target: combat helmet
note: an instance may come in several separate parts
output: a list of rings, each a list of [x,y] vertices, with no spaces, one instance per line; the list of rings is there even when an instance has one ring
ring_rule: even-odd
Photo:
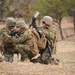
[[[6,25],[9,26],[15,26],[16,24],[16,20],[12,17],[8,17],[6,20]]]
[[[44,16],[42,20],[43,21],[47,24],[50,25],[52,25],[53,21],[53,19],[49,16]]]
[[[24,20],[20,20],[16,22],[16,26],[18,26],[22,28],[25,28],[26,24]]]

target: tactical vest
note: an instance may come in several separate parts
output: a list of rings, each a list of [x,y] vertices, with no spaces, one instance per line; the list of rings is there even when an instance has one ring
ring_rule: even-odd
[[[35,36],[30,29],[26,31],[27,34],[32,36],[32,38],[26,41],[25,44],[26,45],[28,45],[29,46],[31,51],[34,56],[38,54],[39,52],[39,51],[36,41],[36,37]]]

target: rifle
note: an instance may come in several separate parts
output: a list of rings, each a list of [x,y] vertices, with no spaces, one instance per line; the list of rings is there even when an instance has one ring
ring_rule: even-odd
[[[18,32],[14,30],[12,30],[8,33],[4,32],[3,35],[4,36],[11,37],[12,36],[16,36],[14,35],[18,34]]]
[[[14,29],[13,29],[7,34],[11,36],[15,36],[18,32]]]
[[[50,46],[50,42],[47,38],[46,48],[47,46],[51,59],[52,57],[52,51]]]
[[[34,28],[35,28],[41,38],[41,32],[40,34],[39,30],[36,25],[36,18],[37,18],[39,14],[38,10],[37,13],[36,11],[32,18],[32,21],[29,28],[32,26]]]
[[[32,19],[32,21],[29,28],[32,26],[34,28],[36,28],[36,22],[35,24],[36,19],[39,14],[38,10],[33,16]]]

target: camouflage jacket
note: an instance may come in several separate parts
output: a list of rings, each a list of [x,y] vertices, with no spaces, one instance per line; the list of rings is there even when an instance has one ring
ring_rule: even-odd
[[[9,33],[10,31],[6,26],[4,29],[3,27],[0,31],[0,37],[3,37],[4,32],[5,33]]]
[[[8,38],[5,34],[4,36],[4,33],[8,34],[10,31],[7,27],[3,28],[2,28],[0,32],[0,40],[1,40],[3,44],[10,43],[11,43],[11,40],[9,39]]]
[[[16,44],[23,44],[28,40],[32,38],[32,35],[29,35],[29,34],[28,30],[24,30],[26,31],[23,31],[16,36],[14,36],[11,38],[13,43]]]
[[[31,53],[35,56],[36,54],[37,56],[38,51],[39,53],[38,47],[36,43],[37,38],[38,39],[38,35],[36,34],[35,30],[31,29],[27,29],[29,30],[26,30],[20,33],[19,36],[16,37],[15,35],[12,39],[14,45],[16,46],[17,44],[21,44],[29,46],[30,48]],[[36,35],[37,37],[36,39],[35,37]]]
[[[13,47],[12,42],[11,38],[10,40],[6,35],[3,34],[6,33],[7,34],[11,31],[6,27],[4,28],[2,28],[0,32],[0,37],[1,45],[3,45],[5,49]]]
[[[44,33],[46,38],[50,40],[52,40],[56,37],[56,33],[55,28],[51,27],[52,28],[44,29],[43,28],[43,33]]]
[[[56,32],[55,28],[51,27],[52,28],[44,29],[43,29],[42,33],[44,34],[46,38],[50,41],[52,52],[54,55],[56,52]]]

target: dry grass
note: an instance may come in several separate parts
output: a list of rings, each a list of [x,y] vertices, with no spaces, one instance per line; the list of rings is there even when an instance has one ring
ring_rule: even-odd
[[[60,64],[58,65],[50,65],[52,64],[46,65],[38,63],[34,63],[36,64],[29,62],[31,61],[26,61],[22,63],[23,62],[18,61],[20,62],[17,62],[17,58],[15,55],[15,59],[13,63],[9,63],[4,61],[2,62],[0,62],[0,75],[75,75],[75,36],[70,36],[72,37],[68,37],[62,41],[58,41],[57,44],[57,52],[55,56],[57,58],[60,60]],[[64,25],[64,28],[68,27],[68,25],[68,23],[65,18],[64,21],[63,20],[62,24],[66,24]],[[2,28],[1,25],[0,28]],[[67,25],[66,27],[65,25],[66,25]]]

